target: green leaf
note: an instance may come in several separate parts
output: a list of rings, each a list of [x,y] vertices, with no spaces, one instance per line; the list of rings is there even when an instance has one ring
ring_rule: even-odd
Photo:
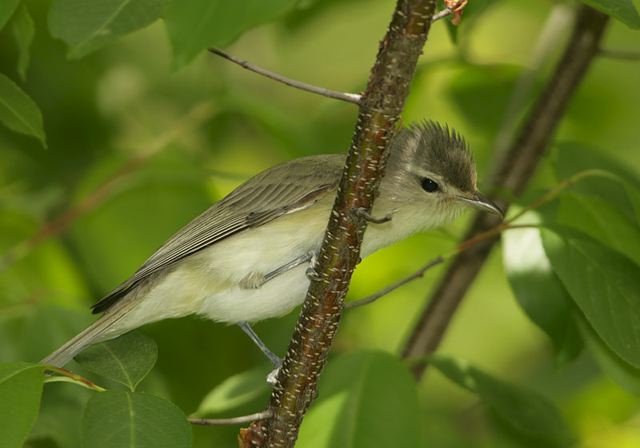
[[[46,147],[45,134],[43,127],[41,112],[33,100],[10,79],[6,76],[0,73],[0,119],[10,130],[35,137]]]
[[[542,230],[542,237],[545,251],[555,271],[572,298],[596,332],[615,353],[634,367],[640,367],[640,267],[619,253],[600,244],[571,236],[563,236],[551,230]]]
[[[633,0],[582,0],[582,2],[589,6],[615,18],[626,24],[628,26],[635,29],[640,28],[640,16],[632,1]]]
[[[558,180],[564,180],[580,172],[593,169],[601,170],[611,173],[612,177],[592,177],[584,179],[572,186],[572,191],[596,197],[606,201],[620,210],[633,222],[640,225],[640,186],[640,180],[635,172],[629,169],[628,165],[623,165],[608,156],[606,152],[581,144],[564,142],[556,145],[553,152],[556,176]]]
[[[168,0],[93,0],[89,3],[85,0],[55,0],[50,9],[48,21],[51,34],[68,44],[68,58],[80,58],[109,43],[119,37],[140,29],[154,22],[163,14]]]
[[[430,364],[458,385],[478,395],[481,400],[508,426],[522,435],[543,442],[545,447],[563,447],[572,445],[573,438],[560,412],[554,404],[538,393],[497,379],[463,361],[440,356],[436,356],[429,359]]]
[[[82,438],[84,447],[99,448],[190,448],[192,439],[191,428],[182,411],[173,404],[160,398],[151,395],[121,391],[108,391],[94,395],[87,404],[82,424]]]
[[[30,61],[30,48],[33,40],[34,32],[34,23],[25,3],[18,10],[12,20],[11,26],[13,35],[18,47],[18,55],[17,70],[22,80],[26,79],[26,74]]]
[[[508,65],[485,65],[463,64],[458,72],[450,78],[450,83],[446,88],[453,104],[461,115],[475,128],[492,136],[501,124],[503,114],[511,97],[514,88],[522,68]]]
[[[9,20],[13,14],[21,0],[3,0],[0,3],[0,31]]]
[[[234,409],[251,402],[258,397],[266,393],[270,390],[266,381],[266,377],[269,371],[261,367],[246,371],[228,378],[207,394],[194,414],[195,416],[202,417],[212,414]]]
[[[90,324],[91,320],[87,313],[57,306],[45,305],[37,305],[28,316],[22,331],[21,340],[23,359],[30,361],[38,361],[84,329]]]
[[[319,401],[311,408],[302,425],[297,447],[343,447],[347,448],[366,447],[411,447],[420,446],[420,412],[415,383],[406,365],[394,356],[381,352],[372,352],[368,351],[348,354],[332,360],[328,365],[319,385]]]
[[[622,253],[640,265],[640,232],[637,224],[631,222],[623,212],[608,202],[598,197],[572,193],[564,193],[560,199],[556,214],[556,223],[571,227],[585,234]]]
[[[502,234],[503,248],[503,261],[508,280],[519,304],[532,321],[542,329],[553,341],[559,363],[573,359],[580,353],[582,346],[581,340],[572,317],[572,304],[571,299],[564,287],[553,271],[550,263],[544,251],[539,230],[534,228],[511,229]]]
[[[273,20],[291,9],[295,4],[297,0],[245,0],[241,2],[222,0],[182,0],[171,2],[165,16],[166,26],[173,49],[173,63],[175,68],[179,68],[190,62],[197,54],[211,46],[218,47],[226,46],[235,40],[244,32],[256,26]]]
[[[0,364],[0,423],[0,440],[3,448],[21,448],[37,417],[40,404],[43,381],[43,367],[22,362],[8,364]]]
[[[578,325],[586,346],[603,372],[626,390],[636,395],[640,395],[640,369],[633,367],[624,361],[611,350],[607,346],[604,342],[595,332],[585,320],[583,316],[578,316]]]
[[[640,191],[634,187],[631,183],[625,181],[625,189],[633,210],[635,218],[635,222],[640,225]]]
[[[158,353],[156,343],[150,338],[138,332],[133,331],[115,339],[91,346],[75,357],[76,361],[89,370],[126,386],[133,391],[152,369],[156,362]]]

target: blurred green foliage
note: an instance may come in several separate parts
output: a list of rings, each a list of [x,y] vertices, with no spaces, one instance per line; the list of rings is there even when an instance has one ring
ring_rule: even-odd
[[[335,89],[358,92],[363,87],[394,4],[390,1],[281,0],[274,15],[227,22],[230,39],[195,34],[193,42],[183,40],[200,1],[188,1],[195,10],[179,13],[175,0],[168,9],[175,19],[174,29],[144,15],[162,16],[165,1],[144,1],[151,9],[116,28],[123,37],[109,42],[100,40],[99,25],[70,29],[56,14],[85,2],[24,0],[0,3],[0,82],[0,97],[17,85],[29,98],[21,98],[28,119],[39,120],[30,103],[38,104],[45,132],[29,132],[7,123],[1,107],[0,154],[0,257],[0,362],[37,361],[91,321],[88,306],[126,278],[175,231],[252,174],[279,162],[308,154],[347,151],[356,116],[355,107],[293,90],[253,75],[201,51],[211,43],[228,43],[247,29],[289,11],[280,21],[244,33],[229,52],[292,78]],[[408,366],[389,354],[398,353],[440,271],[436,270],[373,305],[346,312],[320,391],[301,432],[299,446],[388,446],[495,447],[538,446],[511,426],[502,396],[534,396],[543,411],[550,401],[559,407],[568,432],[586,448],[631,447],[640,445],[640,412],[636,341],[619,340],[636,367],[627,364],[590,322],[607,316],[603,309],[578,314],[574,303],[555,304],[572,333],[564,339],[554,330],[557,320],[545,327],[536,316],[558,318],[547,307],[527,308],[520,293],[516,302],[504,271],[500,251],[495,251],[453,322],[439,352],[474,364],[455,375],[430,370],[418,386],[411,382]],[[478,162],[481,188],[505,124],[522,115],[542,86],[566,38],[567,21],[532,74],[531,92],[512,110],[513,89],[532,64],[532,51],[554,3],[516,0],[493,2],[456,31],[456,45],[442,22],[433,26],[403,117],[406,123],[427,118],[446,122],[466,136]],[[105,398],[71,384],[45,384],[41,409],[27,447],[80,447],[80,423],[88,399],[92,409],[125,401],[144,407],[154,400],[171,416],[195,413],[208,393],[228,400],[202,412],[214,418],[252,413],[263,409],[267,394],[246,392],[266,367],[263,357],[239,329],[190,318],[155,323],[142,329],[158,345],[158,363],[135,392],[111,391]],[[600,57],[595,61],[563,119],[554,143],[524,198],[532,198],[582,169],[597,168],[614,172],[636,189],[640,178],[639,130],[640,102],[636,63]],[[637,272],[640,204],[611,181],[593,179],[572,189],[551,207],[550,218],[611,247],[604,257]],[[350,289],[350,299],[369,295],[456,245],[466,218],[447,229],[415,236],[368,258],[358,267]],[[274,351],[284,354],[297,314],[257,324],[256,330]],[[237,427],[193,427],[193,447],[236,446]],[[0,389],[31,391],[43,386],[31,369],[5,366],[0,373]],[[620,21],[611,21],[605,41],[607,48],[640,51],[640,36]],[[585,2],[604,9],[616,6],[629,26],[639,25],[631,0]],[[560,271],[548,290],[581,288],[571,273]],[[70,368],[111,389],[119,386],[74,363]],[[461,390],[453,377],[479,380],[483,386]],[[385,438],[384,428],[407,434],[404,445]],[[37,399],[25,397],[24,416],[36,415]],[[85,420],[84,432],[102,431],[100,418]],[[561,447],[571,443],[563,425],[557,432]],[[611,310],[638,323],[625,307]],[[28,134],[45,139],[48,150]],[[580,350],[577,333],[589,350]]]

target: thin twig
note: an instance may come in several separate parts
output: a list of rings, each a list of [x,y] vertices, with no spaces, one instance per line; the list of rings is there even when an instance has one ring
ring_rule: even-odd
[[[248,70],[291,87],[326,97],[336,99],[358,105],[362,96],[359,94],[336,91],[316,86],[292,79],[252,64],[227,53],[220,49],[216,48],[209,48],[208,51],[232,62]]]
[[[373,294],[361,299],[345,303],[345,309],[350,309],[360,307],[374,302],[401,287],[411,282],[424,276],[425,273],[432,268],[444,262],[445,258],[442,256],[438,256],[424,265],[413,273],[406,277],[384,288]]]
[[[440,11],[433,15],[432,20],[432,22],[434,22],[444,18],[452,14],[453,12],[454,11],[450,8],[446,7],[444,9]]]
[[[604,49],[602,48],[598,50],[598,55],[602,57],[627,61],[633,61],[635,62],[640,61],[640,52],[636,51],[624,50]]]
[[[336,91],[289,78],[253,64],[230,54],[218,48],[211,47],[208,51],[227,60],[236,64],[245,69],[275,81],[297,89],[330,98],[354,104],[359,105],[362,95],[354,93]],[[454,9],[445,7],[444,9],[433,15],[432,22],[442,19],[454,13]]]
[[[189,418],[188,421],[195,425],[210,426],[233,425],[248,423],[258,420],[262,420],[271,416],[270,410],[266,410],[256,413],[242,416],[227,418],[210,419],[200,418]]]

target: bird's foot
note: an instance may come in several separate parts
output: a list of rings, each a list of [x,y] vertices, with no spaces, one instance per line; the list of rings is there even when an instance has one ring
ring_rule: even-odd
[[[274,387],[275,386],[277,382],[277,378],[281,368],[281,364],[276,367],[268,374],[266,378],[266,382],[272,387]]]
[[[242,289],[257,289],[261,287],[265,283],[269,280],[267,278],[263,273],[257,272],[252,272],[244,277],[239,283],[239,287]]]
[[[317,255],[315,251],[311,251],[308,253],[309,261],[309,267],[306,269],[305,274],[308,279],[312,281],[319,281],[323,278],[316,272],[317,259]]]
[[[368,222],[376,224],[382,224],[388,222],[392,220],[392,213],[386,214],[385,216],[379,217],[372,216],[369,211],[362,207],[358,208],[352,210],[353,214],[357,217],[364,219]]]

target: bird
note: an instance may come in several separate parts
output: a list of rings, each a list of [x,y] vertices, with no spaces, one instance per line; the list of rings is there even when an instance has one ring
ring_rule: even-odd
[[[302,157],[272,167],[252,177],[194,219],[169,239],[129,278],[92,306],[93,313],[102,314],[94,323],[42,360],[41,364],[62,367],[88,346],[115,338],[148,323],[195,314],[217,322],[240,325],[277,368],[280,358],[269,350],[252,329],[251,323],[284,315],[302,303],[310,282],[308,270],[313,269],[315,254],[319,251],[335,198],[345,161],[345,154],[326,154]],[[456,131],[434,121],[421,121],[399,130],[391,140],[386,168],[369,219],[379,215],[388,219],[371,219],[364,235],[361,250],[361,258],[418,232],[430,230],[452,221],[470,207],[501,215],[501,208],[478,192],[476,166],[465,139]]]

